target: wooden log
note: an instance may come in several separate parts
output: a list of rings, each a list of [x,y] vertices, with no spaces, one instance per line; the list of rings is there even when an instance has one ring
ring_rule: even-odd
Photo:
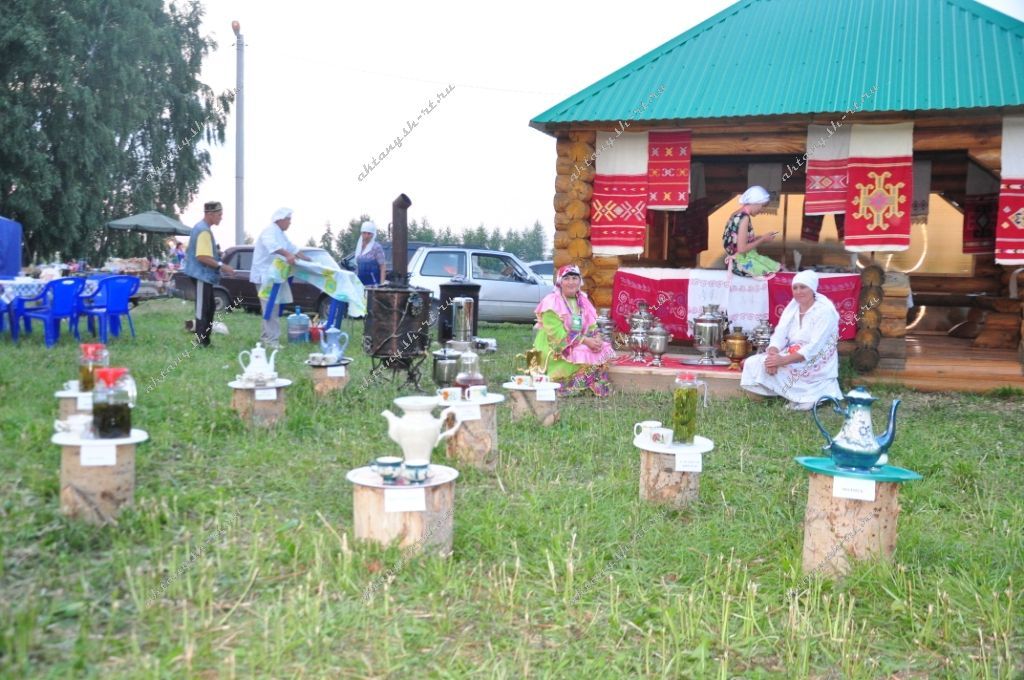
[[[564,230],[571,221],[567,215],[563,212],[555,212],[554,222],[555,228],[557,230]]]
[[[985,323],[985,329],[1000,329],[1015,330],[1019,324],[1021,317],[1019,312],[1015,313],[1003,313],[991,312],[986,316]]]
[[[509,402],[511,409],[511,418],[513,422],[526,418],[535,419],[541,426],[550,427],[559,421],[560,417],[557,399],[553,401],[537,401],[535,391],[517,390],[509,390]]]
[[[566,249],[571,241],[571,237],[567,231],[556,231],[554,235],[553,247],[556,249]]]
[[[578,258],[582,259],[591,257],[592,249],[590,241],[584,238],[571,239],[568,249],[569,254],[574,258]]]
[[[608,268],[616,270],[620,267],[620,258],[617,256],[597,256],[592,258],[593,265],[597,268]]]
[[[576,130],[569,132],[569,139],[573,141],[594,144],[596,139],[596,131],[592,130]]]
[[[855,341],[859,347],[877,348],[881,335],[879,329],[867,328],[858,328],[855,338]]]
[[[985,256],[977,255],[974,259],[974,276],[999,276],[1003,271],[1000,265],[995,264],[994,256]]]
[[[573,183],[568,174],[560,174],[556,175],[555,184],[555,191],[559,194],[568,194]]]
[[[971,347],[989,349],[1014,349],[1018,344],[1020,340],[1019,333],[1015,330],[982,328],[978,336],[973,341]]]
[[[893,482],[877,482],[874,502],[833,497],[833,477],[811,472],[810,476],[808,498],[805,513],[802,564],[805,574],[818,573],[832,577],[844,575],[850,570],[853,561],[892,557],[897,543],[897,522],[900,510],[898,499],[898,484]]]
[[[248,424],[264,427],[272,427],[285,417],[285,387],[276,387],[276,400],[256,400],[256,390],[249,388],[243,388],[233,389],[231,404],[232,408],[237,412],[242,420]]]
[[[907,304],[908,300],[906,296],[898,297],[890,297],[886,296],[882,301],[879,307],[883,318],[897,318],[906,319],[909,308]]]
[[[839,354],[843,356],[851,355],[856,348],[856,343],[853,341],[846,340],[844,341],[839,341],[837,345]]]
[[[911,288],[915,295],[919,292],[926,293],[982,294],[999,295],[1000,284],[999,280],[993,277],[966,277],[919,275],[911,275]]]
[[[135,444],[121,444],[116,446],[116,464],[112,466],[81,466],[81,446],[62,446],[60,477],[60,495],[61,511],[67,516],[97,525],[116,524],[116,518],[123,507],[130,506],[134,499],[135,477]]]
[[[864,286],[862,283],[859,299],[859,309],[875,308],[880,307],[884,298],[882,287],[875,285]]]
[[[881,325],[882,317],[881,310],[876,307],[863,309],[860,313],[860,317],[858,321],[858,328],[877,328]]]
[[[570,141],[567,151],[567,156],[577,165],[581,167],[589,160],[592,167],[596,158],[596,151],[594,145],[583,142],[574,142]]]
[[[882,286],[885,297],[899,297],[906,298],[911,292],[910,280],[909,275],[899,272],[887,272]]]
[[[884,268],[877,264],[868,264],[861,273],[861,278],[862,288],[875,287],[880,286],[884,283],[886,274]]]
[[[588,292],[592,302],[597,307],[611,307],[613,303],[613,289],[610,287],[596,287],[592,292]]]
[[[444,484],[424,487],[426,510],[422,512],[385,512],[385,489],[355,484],[353,494],[353,523],[355,538],[372,541],[388,546],[397,540],[400,548],[417,548],[423,551],[446,557],[452,554],[454,518],[454,493],[455,479]]]
[[[907,355],[907,343],[905,339],[901,337],[897,338],[889,338],[883,337],[880,341],[878,347],[879,353],[881,358],[905,358]]]
[[[567,247],[565,250],[556,248],[553,253],[553,263],[556,270],[563,266],[573,263],[573,258],[568,252]]]
[[[857,347],[851,356],[851,359],[855,370],[860,373],[866,373],[874,370],[877,365],[880,358],[877,348],[869,347]]]
[[[350,376],[346,367],[342,366],[336,367],[329,371],[328,367],[312,366],[312,377],[315,393],[322,396],[337,391],[343,390],[350,380]],[[335,373],[343,372],[343,375],[329,375],[329,373]],[[339,369],[345,369],[340,372]]]
[[[983,309],[1003,314],[1009,314],[1020,318],[1024,304],[1024,300],[999,297],[975,296],[977,306]]]
[[[576,220],[589,219],[590,215],[590,202],[575,199],[570,201],[565,210],[565,212],[571,220]]]
[[[593,272],[592,277],[595,287],[610,287],[613,285],[615,274],[615,270],[605,269],[595,269]]]
[[[582,278],[586,281],[591,279],[594,269],[591,261],[588,257],[588,259],[577,260],[577,265],[580,269]]]
[[[568,206],[572,200],[568,194],[569,193],[555,193],[553,200],[553,207],[556,212],[564,212],[568,215]]]
[[[454,435],[447,439],[446,451],[449,458],[467,463],[480,470],[491,472],[496,470],[499,458],[497,419],[497,404],[480,404],[481,419],[475,420],[464,420]],[[445,430],[455,426],[455,417],[450,413],[446,420]]]
[[[905,318],[901,319],[883,318],[878,329],[884,338],[904,338],[907,333],[907,324]]]
[[[566,156],[558,156],[556,160],[556,174],[569,176],[574,170],[574,162]]]
[[[575,200],[579,200],[584,202],[589,203],[593,196],[593,185],[585,181],[579,180],[572,183],[569,192],[570,197]]]
[[[583,284],[582,288],[585,290],[593,290],[597,287],[592,277],[583,277]]]
[[[567,159],[571,162],[575,162],[570,156],[570,150],[575,142],[568,138],[568,136],[556,138],[556,153],[558,157]]]
[[[675,472],[675,455],[641,450],[640,455],[640,467],[639,490],[641,500],[683,509],[698,500],[700,472]]]
[[[589,220],[585,219],[580,219],[570,222],[567,228],[568,235],[572,239],[584,239],[589,237],[591,232],[591,226]]]
[[[1017,270],[1007,265],[1002,271],[998,278],[998,279],[1004,287],[1008,287],[1011,279],[1012,272]],[[1017,279],[1019,295],[1024,295],[1024,271],[1020,271],[1016,277]]]

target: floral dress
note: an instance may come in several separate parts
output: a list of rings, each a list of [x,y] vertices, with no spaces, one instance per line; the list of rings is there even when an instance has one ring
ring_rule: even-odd
[[[747,241],[748,245],[756,236],[749,215],[741,210],[733,214],[727,222],[723,235],[723,245],[727,258],[731,258],[731,270],[734,274],[747,277],[758,277],[776,273],[781,269],[781,265],[770,258],[759,254],[754,248],[744,253],[737,253],[738,247],[738,233],[743,216],[748,218],[747,229]]]
[[[592,315],[582,309],[576,300],[560,299],[561,304],[556,306],[548,300],[554,296],[561,298],[561,293],[557,290],[543,300],[537,310],[539,325],[533,346],[547,358],[546,373],[551,379],[560,383],[559,396],[572,396],[590,392],[601,398],[610,394],[611,382],[607,372],[606,362],[615,357],[615,352],[606,342],[599,351],[591,350],[581,343],[582,337],[601,337]],[[569,325],[556,310],[568,311]]]

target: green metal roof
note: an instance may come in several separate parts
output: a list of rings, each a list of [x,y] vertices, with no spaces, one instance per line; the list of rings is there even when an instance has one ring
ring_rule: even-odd
[[[625,120],[634,118],[646,121],[841,112],[860,102],[863,94],[877,84],[879,91],[862,102],[863,111],[940,110],[1024,105],[1024,23],[971,0],[742,0],[537,116],[530,125],[544,130],[551,124]],[[663,84],[666,89],[638,116],[632,112]]]

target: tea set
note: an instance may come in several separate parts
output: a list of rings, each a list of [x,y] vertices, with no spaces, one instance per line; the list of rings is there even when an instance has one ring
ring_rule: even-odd
[[[488,387],[485,385],[474,385],[469,387],[464,388],[457,386],[439,388],[435,391],[442,404],[476,403],[485,400],[488,396]]]
[[[634,437],[644,440],[647,442],[663,446],[670,446],[673,441],[673,430],[670,428],[662,427],[662,422],[654,420],[647,420],[634,424]]]
[[[235,376],[238,381],[249,384],[258,385],[273,383],[279,375],[275,372],[275,359],[278,350],[274,350],[268,359],[266,351],[258,341],[252,350],[244,350],[239,353],[238,358],[244,374]],[[242,360],[244,355],[249,357],[248,363]]]
[[[306,363],[311,366],[323,367],[349,363],[344,354],[349,342],[349,335],[336,328],[332,327],[324,331],[320,342],[321,352],[310,353]]]
[[[382,456],[375,459],[369,466],[372,471],[380,475],[385,484],[394,484],[403,479],[411,483],[423,483],[433,476],[430,467],[429,461],[422,459],[413,459],[405,460],[398,456]]]

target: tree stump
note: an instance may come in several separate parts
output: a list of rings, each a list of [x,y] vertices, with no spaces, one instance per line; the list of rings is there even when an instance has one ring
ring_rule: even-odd
[[[895,550],[897,535],[897,521],[900,509],[898,501],[898,482],[876,482],[874,502],[833,497],[833,476],[811,472],[804,524],[804,538],[802,564],[805,573],[818,572],[832,577],[844,575],[850,570],[852,561],[879,557],[890,558]]]
[[[277,424],[285,415],[285,389],[293,383],[289,380],[280,379],[264,387],[258,387],[237,381],[233,381],[228,385],[233,388],[231,406],[247,424],[263,427],[271,427]],[[273,398],[266,398],[271,396],[269,390],[273,390]]]
[[[453,550],[454,489],[458,471],[446,466],[430,465],[432,476],[423,483],[384,485],[379,476],[367,467],[359,468],[348,473],[347,479],[354,484],[353,503],[354,507],[353,520],[355,538],[373,541],[387,546],[397,541],[400,548],[414,548],[435,553],[443,557],[449,556]],[[422,510],[389,511],[389,502],[394,502],[394,497],[388,498],[389,494],[407,494],[418,495],[421,491],[424,496]]]
[[[479,403],[480,419],[462,420],[459,429],[446,441],[446,455],[451,459],[467,463],[478,469],[492,473],[497,467],[499,457],[497,421],[497,404],[505,399],[499,395],[489,395],[490,403]],[[444,425],[445,429],[455,426],[455,414],[449,414]]]
[[[509,395],[511,410],[511,420],[514,422],[526,417],[533,417],[544,427],[552,426],[560,420],[557,398],[553,401],[537,401],[536,390],[509,390]]]
[[[700,472],[675,472],[675,455],[641,450],[640,457],[640,499],[648,502],[668,505],[678,508],[683,508],[698,500]]]
[[[132,505],[134,498],[136,444],[146,440],[148,436],[143,430],[132,430],[132,436],[127,438],[82,440],[77,435],[63,434],[55,435],[51,441],[62,446],[60,477],[60,500],[62,513],[69,517],[97,525],[116,524],[116,518],[123,507]],[[97,446],[108,446],[114,448],[114,464],[83,465],[83,449]]]
[[[350,376],[346,365],[339,365],[330,367],[318,366],[312,366],[312,376],[315,394],[322,396],[335,391],[343,390],[350,380]]]

